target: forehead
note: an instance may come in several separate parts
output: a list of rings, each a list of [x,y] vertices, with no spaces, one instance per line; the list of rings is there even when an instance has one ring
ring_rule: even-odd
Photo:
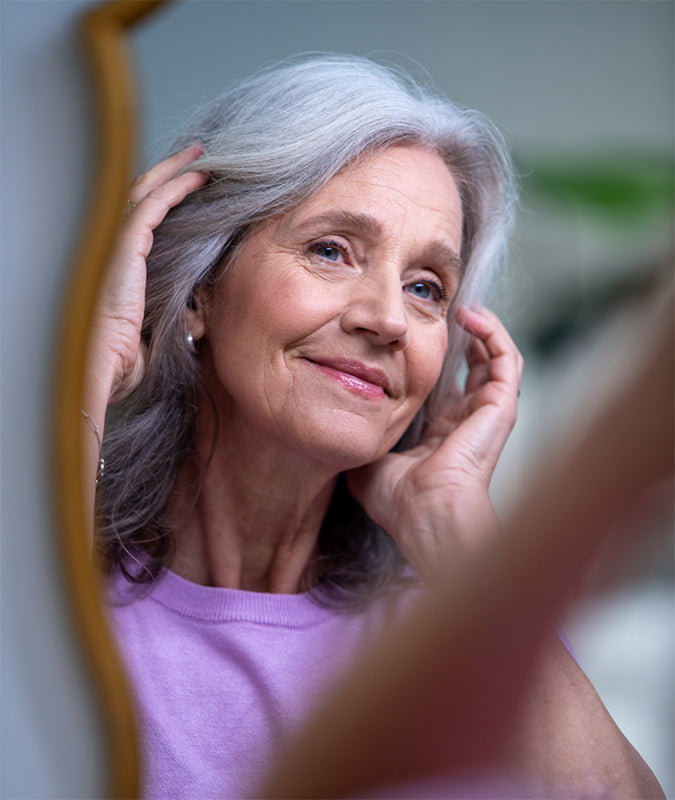
[[[439,155],[430,149],[415,145],[396,145],[353,163],[335,176],[311,198],[282,216],[278,221],[285,230],[308,227],[311,223],[332,222],[354,228],[372,238],[384,237],[434,239],[459,253],[461,246],[462,213],[460,196],[451,172]]]

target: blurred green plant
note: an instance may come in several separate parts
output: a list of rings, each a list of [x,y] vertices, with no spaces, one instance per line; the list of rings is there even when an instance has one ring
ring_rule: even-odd
[[[654,232],[671,231],[665,239],[672,249],[675,203],[675,160],[671,157],[661,157],[642,154],[607,154],[560,156],[516,162],[520,169],[524,207],[549,216],[553,213],[573,230],[579,225],[581,215],[588,230],[596,226],[601,240],[613,230],[625,246],[629,241],[642,242]],[[663,252],[662,257],[651,256],[636,264],[634,270],[597,269],[598,278],[584,281],[567,280],[560,292],[548,299],[546,317],[532,319],[533,325],[525,333],[532,351],[545,358],[572,340],[583,334],[618,307],[647,293],[663,273],[674,253]],[[568,275],[578,274],[578,269],[571,269]],[[609,247],[607,258],[614,252]]]
[[[584,208],[620,222],[635,221],[672,213],[675,206],[675,160],[671,158],[660,158],[655,156],[607,154],[583,157],[557,158],[518,164],[521,169],[523,193],[526,197],[538,195],[566,207]]]

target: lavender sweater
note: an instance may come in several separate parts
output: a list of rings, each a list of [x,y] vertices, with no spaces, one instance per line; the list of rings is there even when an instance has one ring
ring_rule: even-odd
[[[143,761],[142,782],[143,798],[253,798],[274,756],[331,684],[347,667],[361,647],[370,642],[387,621],[400,615],[416,592],[394,592],[355,612],[329,610],[313,602],[311,594],[279,595],[198,586],[169,572],[146,594],[139,594],[119,575],[111,586],[109,613],[138,712]]]

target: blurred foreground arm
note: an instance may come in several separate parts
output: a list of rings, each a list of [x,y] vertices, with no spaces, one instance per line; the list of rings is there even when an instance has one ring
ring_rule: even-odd
[[[514,775],[537,796],[637,798],[664,797],[652,773],[616,727],[585,677],[563,648],[550,641],[550,633],[574,585],[597,550],[613,521],[638,501],[643,490],[673,473],[673,311],[671,297],[665,309],[649,315],[638,351],[644,358],[601,408],[574,447],[557,457],[550,470],[530,491],[500,537],[437,583],[432,597],[366,655],[318,713],[273,774],[263,796],[285,798],[363,796],[380,789],[443,775],[449,782],[467,775]]]

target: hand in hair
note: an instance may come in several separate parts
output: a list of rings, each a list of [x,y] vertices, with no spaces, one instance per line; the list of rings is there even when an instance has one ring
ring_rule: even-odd
[[[86,374],[87,378],[82,401],[90,426],[98,435],[85,437],[83,458],[85,464],[83,494],[87,519],[93,519],[96,477],[100,474],[100,439],[103,434],[107,405],[129,394],[141,380],[145,367],[145,348],[141,341],[141,331],[145,308],[146,260],[153,244],[153,231],[162,221],[170,209],[206,182],[208,176],[199,172],[180,172],[201,155],[202,145],[192,145],[155,166],[136,180],[130,189],[128,206],[133,209],[123,222],[104,278],[90,335]]]
[[[523,368],[523,359],[503,325],[494,314],[486,310],[459,308],[456,322],[472,336],[466,354],[469,370],[464,391],[457,390],[449,397],[437,418],[431,423],[419,445],[408,451],[388,454],[375,463],[349,473],[349,486],[372,518],[392,535],[411,564],[426,579],[441,564],[446,564],[460,552],[475,545],[477,536],[495,528],[497,521],[488,493],[490,481],[498,459],[515,422],[518,390]]]
[[[153,231],[162,221],[170,209],[178,204],[190,193],[203,186],[209,176],[201,172],[181,172],[200,156],[204,149],[198,144],[186,148],[156,165],[135,180],[130,189],[128,206],[133,208],[123,222],[102,287],[91,337],[89,375],[95,375],[100,385],[105,405],[128,395],[140,381],[144,372],[145,349],[141,341],[141,330],[145,307],[146,259],[153,245]]]

